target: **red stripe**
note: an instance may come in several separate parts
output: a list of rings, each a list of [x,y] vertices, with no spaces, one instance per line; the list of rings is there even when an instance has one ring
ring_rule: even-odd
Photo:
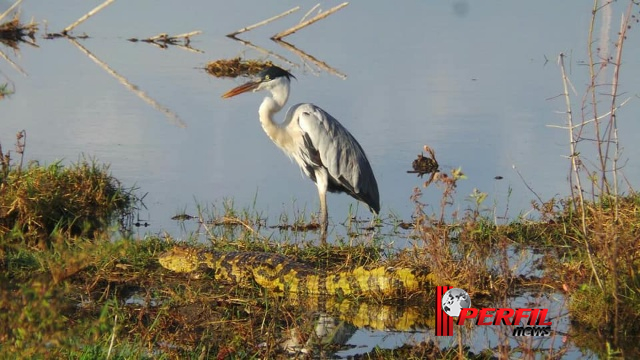
[[[453,318],[449,317],[442,309],[442,296],[453,286],[437,286],[436,303],[436,336],[453,336]]]
[[[437,286],[436,301],[436,309],[435,307],[436,315],[436,336],[442,336],[441,326],[442,322],[442,318],[441,311],[442,313],[441,301],[442,297],[441,290],[442,286]]]

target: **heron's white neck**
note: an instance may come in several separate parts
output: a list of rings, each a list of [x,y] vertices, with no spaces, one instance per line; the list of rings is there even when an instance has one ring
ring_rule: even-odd
[[[291,142],[290,135],[284,130],[285,123],[279,123],[274,120],[273,116],[282,109],[288,100],[289,92],[289,79],[283,77],[272,81],[265,86],[265,89],[271,91],[271,97],[265,97],[259,108],[259,119],[264,130],[267,134],[279,147],[284,148]]]

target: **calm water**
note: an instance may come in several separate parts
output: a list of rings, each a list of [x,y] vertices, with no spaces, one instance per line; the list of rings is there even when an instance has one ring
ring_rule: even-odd
[[[450,2],[352,2],[347,8],[285,39],[348,76],[345,80],[321,70],[269,40],[270,36],[297,23],[312,6],[306,3],[297,13],[239,36],[289,59],[295,66],[270,58],[296,75],[289,104],[312,101],[339,119],[357,138],[367,153],[379,183],[383,217],[392,213],[407,220],[414,209],[408,197],[424,181],[406,173],[425,143],[433,147],[444,170],[460,167],[469,178],[459,184],[456,207],[462,210],[471,205],[465,200],[474,188],[491,194],[484,206],[512,218],[531,210],[530,201],[535,198],[517,174],[514,165],[541,199],[568,194],[567,133],[546,126],[564,124],[564,99],[554,97],[563,91],[557,60],[558,53],[568,54],[567,65],[578,94],[573,98],[576,114],[587,82],[586,47],[591,11],[590,3],[547,1],[477,3],[463,0]],[[166,232],[180,238],[189,236],[171,217],[179,212],[195,213],[196,203],[221,205],[224,198],[233,198],[237,208],[254,207],[274,225],[282,213],[314,212],[318,205],[316,187],[269,141],[257,121],[257,108],[264,94],[248,94],[224,101],[219,96],[241,80],[215,79],[201,69],[208,61],[239,56],[266,59],[265,55],[223,35],[301,4],[294,1],[190,1],[180,5],[173,1],[118,1],[74,30],[74,35],[85,33],[92,37],[79,43],[178,117],[168,117],[133,94],[66,39],[37,40],[38,48],[22,44],[18,52],[0,45],[0,49],[24,71],[25,75],[0,58],[0,83],[11,82],[16,94],[0,102],[0,141],[6,148],[14,142],[14,134],[24,128],[28,133],[26,158],[48,163],[60,158],[70,163],[84,154],[110,164],[113,174],[127,185],[137,185],[146,196],[147,211],[140,214],[152,224],[139,234]],[[101,1],[26,1],[22,6],[22,20],[34,19],[51,32],[60,31]],[[633,185],[640,179],[640,145],[637,141],[639,109],[637,98],[618,112],[626,176]],[[632,29],[626,44],[621,90],[632,97],[639,92],[640,50],[636,29]],[[165,50],[143,43],[130,43],[127,37],[143,38],[161,33],[178,34],[196,30],[204,31],[191,42],[202,54],[173,47]],[[342,223],[354,201],[345,195],[331,195],[328,200],[332,223]],[[612,6],[612,28],[616,28],[625,3]],[[437,207],[440,193],[429,188],[423,200]],[[331,1],[321,4],[324,11],[340,3]],[[370,216],[362,206],[358,215]]]

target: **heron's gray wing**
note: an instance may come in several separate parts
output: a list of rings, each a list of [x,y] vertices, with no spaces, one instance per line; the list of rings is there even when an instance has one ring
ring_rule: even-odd
[[[380,208],[377,183],[369,162],[362,148],[355,138],[332,116],[317,106],[310,104],[302,104],[297,107],[292,119],[297,121],[303,133],[305,162],[308,162],[307,166],[323,166],[330,175],[328,190],[334,192],[346,192],[355,198],[366,203],[374,212],[378,213]]]

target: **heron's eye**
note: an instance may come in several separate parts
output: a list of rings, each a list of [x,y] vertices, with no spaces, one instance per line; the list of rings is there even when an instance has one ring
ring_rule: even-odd
[[[269,81],[270,80],[270,76],[269,75],[265,75],[264,80]]]

